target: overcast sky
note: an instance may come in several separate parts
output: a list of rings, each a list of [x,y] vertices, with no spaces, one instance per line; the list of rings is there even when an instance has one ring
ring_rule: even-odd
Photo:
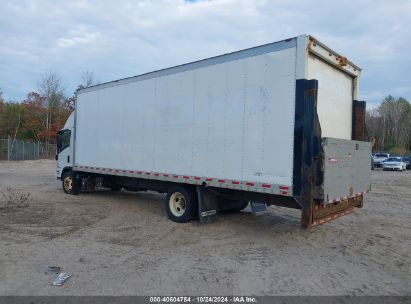
[[[22,100],[28,92],[36,89],[39,75],[46,72],[56,72],[63,78],[67,95],[72,95],[85,70],[93,72],[96,78],[103,82],[136,75],[150,71],[304,34],[311,34],[361,67],[363,71],[360,82],[359,98],[375,104],[388,94],[404,97],[411,101],[411,0],[373,1],[356,1],[243,0],[186,1],[182,0],[124,1],[46,1],[0,1],[0,88],[7,99]]]

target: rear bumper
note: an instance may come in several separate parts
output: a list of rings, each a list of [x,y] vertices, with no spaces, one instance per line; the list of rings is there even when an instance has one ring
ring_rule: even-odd
[[[348,198],[337,203],[330,204],[325,207],[319,203],[314,205],[311,227],[316,226],[330,221],[353,212],[355,207],[358,208],[362,208],[363,204],[363,199],[364,199],[363,195],[359,195],[354,197]]]
[[[400,166],[396,167],[388,167],[384,166],[383,169],[385,170],[394,171],[398,171],[403,170],[403,167]]]

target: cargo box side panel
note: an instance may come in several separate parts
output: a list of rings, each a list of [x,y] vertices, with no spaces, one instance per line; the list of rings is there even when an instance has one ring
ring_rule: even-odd
[[[368,142],[354,141],[331,138],[323,138],[324,164],[324,202],[327,204],[335,202],[359,195],[369,191],[371,186],[371,181],[370,176],[371,170],[370,166],[371,144]]]
[[[211,177],[217,177],[273,184],[291,185],[293,162],[293,140],[295,97],[295,49],[293,48],[228,63],[221,65],[217,65],[195,71],[194,84],[195,88],[193,137],[188,143],[192,143],[192,173],[197,174],[205,174]]]
[[[78,101],[76,105],[76,128],[75,161],[77,165],[118,169],[135,169],[151,171],[153,166],[154,130],[155,106],[154,102],[155,80],[142,81],[132,85],[118,86],[107,89],[94,91],[79,95]]]
[[[292,186],[295,94],[295,45],[288,48],[179,72],[79,93],[77,105],[75,159],[76,165],[124,170],[137,170],[240,181],[262,183]],[[272,191],[272,187],[261,190]]]

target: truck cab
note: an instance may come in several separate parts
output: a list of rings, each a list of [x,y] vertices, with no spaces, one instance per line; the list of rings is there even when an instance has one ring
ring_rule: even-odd
[[[56,141],[57,145],[56,154],[56,179],[62,179],[62,175],[66,172],[71,171],[73,164],[72,149],[73,145],[74,123],[74,111],[69,117],[66,122],[62,130],[57,131]]]

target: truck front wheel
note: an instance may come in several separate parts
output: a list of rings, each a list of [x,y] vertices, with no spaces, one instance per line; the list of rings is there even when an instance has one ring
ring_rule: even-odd
[[[80,187],[79,182],[77,179],[75,174],[71,171],[68,171],[64,173],[62,177],[62,184],[64,192],[68,194],[72,194],[75,195],[79,193]]]
[[[196,203],[195,195],[181,186],[177,186],[170,189],[167,194],[165,204],[166,211],[169,218],[175,222],[182,223],[187,222],[193,219],[196,213],[197,201]]]

